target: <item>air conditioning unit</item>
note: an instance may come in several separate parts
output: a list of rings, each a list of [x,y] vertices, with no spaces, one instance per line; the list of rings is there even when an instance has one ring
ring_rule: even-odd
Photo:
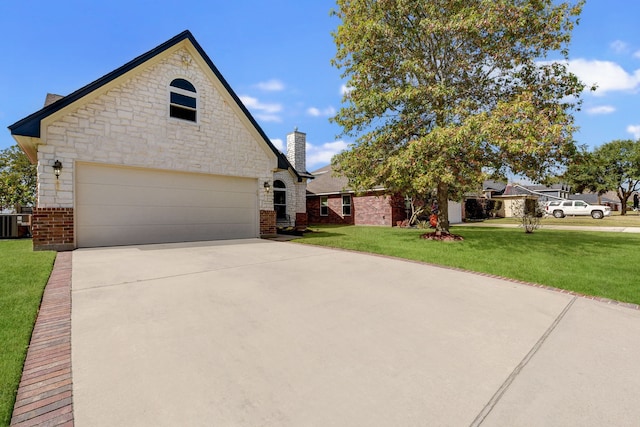
[[[31,215],[29,214],[19,214],[21,215],[17,215],[17,224],[20,226],[31,226]]]
[[[17,238],[19,234],[18,225],[18,219],[16,215],[0,215],[0,238]]]

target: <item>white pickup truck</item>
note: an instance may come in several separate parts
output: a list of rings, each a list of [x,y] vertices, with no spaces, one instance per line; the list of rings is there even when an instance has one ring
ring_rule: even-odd
[[[557,218],[562,218],[568,215],[579,216],[577,215],[584,216],[590,215],[593,219],[602,219],[603,217],[611,215],[611,210],[609,206],[596,205],[592,205],[580,200],[557,200],[553,201],[547,202],[545,206],[545,213],[548,215],[552,215]]]

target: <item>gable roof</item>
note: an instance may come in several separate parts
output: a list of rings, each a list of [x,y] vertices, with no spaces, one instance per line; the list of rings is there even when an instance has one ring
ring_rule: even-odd
[[[507,183],[493,180],[485,180],[483,183],[483,191],[489,191],[502,192],[506,189]]]
[[[14,137],[40,138],[41,122],[48,117],[75,102],[99,89],[160,54],[184,41],[189,41],[235,102],[240,109],[267,145],[276,156],[279,169],[290,170],[294,172],[300,182],[303,178],[292,166],[284,154],[279,151],[275,147],[216,67],[188,29],[174,37],[107,74],[66,96],[61,97],[53,102],[46,105],[41,109],[18,121],[8,127]],[[51,97],[47,97],[47,101],[51,101]]]
[[[315,179],[307,184],[307,195],[323,195],[336,194],[348,192],[354,192],[353,189],[348,186],[348,179],[343,176],[334,176],[332,167],[330,164],[311,173]],[[379,186],[369,191],[379,191],[384,190],[383,186]]]

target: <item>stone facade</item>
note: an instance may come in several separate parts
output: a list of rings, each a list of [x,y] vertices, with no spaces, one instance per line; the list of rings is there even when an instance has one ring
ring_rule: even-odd
[[[306,213],[306,177],[300,181],[288,171],[279,171],[274,174],[274,180],[281,180],[285,185],[286,189],[287,215],[290,220],[287,224],[281,223],[281,225],[303,227],[307,224],[300,224],[297,219],[303,217],[299,215]],[[304,173],[306,170],[306,134],[296,130],[287,135],[287,157],[289,161],[296,170]]]
[[[75,163],[80,161],[232,176],[255,177],[259,182],[272,181],[276,159],[269,154],[264,142],[241,119],[226,97],[217,90],[210,77],[184,49],[180,49],[152,66],[72,109],[45,122],[43,139],[46,143],[38,148],[38,207],[73,207],[74,199],[73,180]],[[169,83],[176,78],[183,78],[191,82],[197,89],[198,115],[197,123],[169,117]],[[259,205],[261,209],[272,208],[272,198],[265,192],[259,192]],[[53,174],[51,166],[55,160],[61,160],[63,168],[58,180]]]
[[[293,132],[287,135],[287,157],[292,166],[298,171],[302,172],[306,172],[306,134],[295,129]]]

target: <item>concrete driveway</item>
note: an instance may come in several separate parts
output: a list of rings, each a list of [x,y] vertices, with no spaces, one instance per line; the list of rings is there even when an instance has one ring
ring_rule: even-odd
[[[77,250],[73,253],[72,326],[73,397],[76,426],[435,426],[567,426],[638,425],[640,418],[640,311],[503,280],[387,258],[295,244],[253,240]]]

